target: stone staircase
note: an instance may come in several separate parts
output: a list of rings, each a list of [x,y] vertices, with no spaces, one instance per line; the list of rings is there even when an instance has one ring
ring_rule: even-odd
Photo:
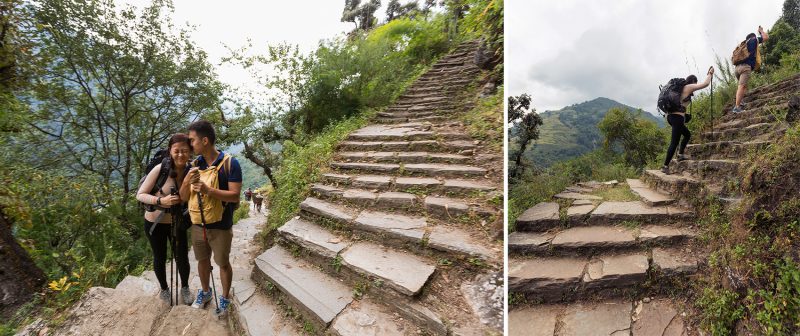
[[[313,334],[366,335],[450,334],[469,335],[500,334],[503,324],[502,243],[492,238],[487,223],[502,217],[502,209],[490,202],[502,189],[502,172],[484,166],[478,158],[483,148],[470,137],[454,115],[465,108],[456,99],[481,73],[474,63],[477,41],[463,43],[424,74],[390,107],[376,116],[374,123],[356,131],[340,144],[329,169],[311,189],[311,194],[300,204],[300,213],[277,230],[276,244],[255,259],[254,278],[260,287],[269,289],[292,311],[303,316],[305,332]],[[501,153],[494,153],[496,161],[502,159]]]
[[[257,246],[253,239],[265,222],[265,215],[251,211],[250,217],[239,221],[233,228],[233,239],[230,259],[235,272],[231,290],[234,306],[227,318],[217,318],[214,313],[215,307],[212,301],[202,310],[183,305],[171,307],[158,298],[159,286],[153,271],[146,271],[140,276],[128,276],[114,288],[92,287],[67,313],[64,320],[56,330],[49,330],[41,320],[33,323],[16,335],[117,335],[121,336],[138,335],[249,335],[300,335],[299,326],[282,314],[281,308],[268,297],[266,293],[258,289],[251,279],[252,266]],[[190,289],[194,296],[200,285],[194,253],[189,251],[189,260],[191,268],[190,279]],[[213,273],[219,294],[222,290],[218,268]],[[171,275],[168,266],[167,273],[168,282]]]
[[[743,98],[748,111],[737,115],[729,113],[731,106],[727,107],[712,129],[695,136],[686,151],[692,160],[671,163],[669,176],[656,169],[645,171],[640,179],[628,179],[625,184],[640,201],[613,202],[591,195],[597,189],[610,187],[599,183],[578,184],[555,196],[558,201],[537,204],[520,216],[516,223],[516,231],[509,235],[509,291],[511,296],[528,302],[509,309],[509,332],[513,335],[567,335],[683,335],[695,333],[685,322],[682,304],[671,295],[679,294],[683,282],[697,272],[707,252],[694,241],[699,231],[694,222],[693,204],[711,195],[733,206],[741,197],[740,184],[742,163],[747,162],[749,153],[763,149],[787,130],[786,124],[782,122],[790,95],[800,87],[800,74],[786,80],[752,90]]]

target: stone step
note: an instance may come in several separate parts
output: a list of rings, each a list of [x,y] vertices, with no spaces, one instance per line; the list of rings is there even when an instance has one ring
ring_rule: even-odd
[[[449,254],[459,257],[475,257],[490,261],[496,259],[493,251],[485,247],[486,243],[474,238],[467,232],[457,228],[432,224],[424,217],[415,217],[370,210],[363,210],[353,209],[312,197],[308,197],[300,205],[301,215],[310,219],[319,218],[341,224],[348,230],[354,230],[367,234],[371,234],[375,240],[380,241],[385,244],[401,248],[417,246],[423,246],[438,252]]]
[[[449,103],[440,102],[420,103],[406,103],[398,102],[385,109],[385,112],[398,113],[404,112],[409,113],[439,113],[456,110],[459,106]]]
[[[380,191],[404,191],[417,193],[420,192],[428,194],[437,193],[453,194],[466,193],[471,193],[471,194],[497,191],[496,187],[475,180],[453,179],[422,177],[401,177],[374,175],[353,175],[330,173],[326,173],[321,176],[324,183],[342,186],[351,186],[357,188],[363,188],[372,189]]]
[[[426,163],[404,164],[395,164],[361,163],[355,162],[333,162],[329,165],[335,169],[343,171],[353,171],[369,173],[379,173],[383,174],[392,173],[397,173],[436,177],[443,176],[484,176],[488,171],[481,167],[465,165]]]
[[[287,335],[295,335],[299,334],[295,329],[288,325],[281,317],[284,313],[280,307],[266,293],[259,289],[257,285],[251,277],[237,281],[232,284],[233,292],[233,302],[236,307],[235,311],[237,316],[236,321],[241,329],[248,336]],[[248,270],[249,274],[253,270]]]
[[[321,198],[347,202],[348,204],[365,208],[391,209],[424,213],[432,217],[445,220],[469,218],[473,216],[487,218],[493,216],[496,212],[486,207],[482,207],[475,203],[470,203],[465,200],[434,196],[419,196],[410,193],[389,191],[383,192],[375,192],[363,189],[348,189],[318,183],[312,185],[311,190],[313,194]]]
[[[691,158],[696,160],[711,159],[741,159],[750,153],[764,151],[772,142],[770,141],[757,141],[740,142],[738,141],[729,141],[709,142],[701,144],[689,144],[686,148],[686,152]]]
[[[341,335],[360,335],[368,324],[361,327],[353,323],[354,317],[358,316],[377,325],[381,325],[383,331],[396,331],[389,334],[400,335],[399,330],[406,328],[382,308],[368,311],[358,308],[364,305],[378,307],[367,298],[360,299],[358,307],[350,304],[353,300],[352,295],[352,289],[336,279],[326,274],[313,265],[301,259],[293,257],[290,252],[279,246],[274,246],[256,258],[253,275],[255,281],[267,287],[275,287],[289,299],[284,301],[322,331],[327,329]]]
[[[449,163],[462,164],[474,161],[473,156],[454,154],[423,152],[401,152],[394,151],[390,152],[340,152],[336,153],[336,157],[340,160],[350,162],[386,163]]]
[[[712,125],[714,131],[721,131],[745,127],[757,124],[772,123],[777,121],[775,114],[770,114],[762,115],[754,114],[747,118],[742,118],[736,119],[729,121]]]
[[[376,117],[383,118],[399,118],[416,119],[425,117],[436,116],[439,114],[435,111],[430,111],[430,110],[418,112],[402,112],[404,111],[391,112],[390,110],[386,112],[379,112]],[[395,110],[400,110],[399,108]]]
[[[385,124],[394,124],[410,122],[439,122],[444,121],[448,118],[441,116],[430,116],[432,117],[412,118],[386,118],[388,117],[376,118],[375,121],[376,123]]]
[[[594,226],[574,227],[558,231],[542,232],[514,232],[508,235],[509,253],[545,256],[549,255],[568,256],[585,256],[602,253],[626,251],[645,248],[657,245],[665,246],[681,243],[696,237],[696,233],[686,228],[679,228],[657,225],[646,225],[639,227],[611,226]]]
[[[528,209],[515,220],[515,231],[524,231],[535,232],[546,231],[562,224],[559,212],[559,204],[554,202],[542,202]]]
[[[723,183],[729,179],[739,179],[739,169],[741,164],[739,160],[721,159],[711,159],[709,160],[686,160],[678,162],[674,161],[670,167],[674,172],[681,173],[688,173],[695,177],[711,183]]]
[[[674,174],[667,175],[659,170],[646,170],[643,174],[641,178],[649,187],[660,192],[672,195],[673,198],[679,199],[698,195],[702,187],[702,183],[694,177]]]
[[[473,150],[477,147],[473,141],[457,140],[451,141],[429,140],[420,140],[416,141],[344,141],[338,144],[338,149],[344,151],[425,151],[442,153],[445,152],[456,152],[466,150]]]
[[[769,140],[781,136],[786,130],[786,126],[781,124],[771,123],[762,123],[760,124],[755,124],[743,127],[726,129],[726,130],[706,132],[701,134],[699,138],[700,141],[723,141],[738,140],[742,141],[763,140]]]
[[[694,218],[693,211],[675,206],[662,206],[652,207],[640,201],[630,201],[624,202],[610,201],[606,201],[597,206],[592,212],[586,223],[591,225],[612,224],[620,224],[623,222],[648,223],[672,224],[677,223],[685,223]]]
[[[780,102],[776,104],[769,104],[757,107],[748,107],[742,112],[738,114],[731,113],[730,110],[718,119],[717,123],[721,124],[725,124],[737,121],[744,121],[745,124],[752,124],[748,120],[765,117],[770,119],[770,116],[772,120],[767,119],[765,122],[774,122],[774,114],[784,115],[784,111],[788,109],[788,102]]]
[[[642,300],[631,301],[617,300],[606,300],[599,302],[586,302],[564,305],[540,305],[520,307],[516,309],[510,307],[508,317],[508,336],[522,336],[539,335],[544,336],[567,335],[594,335],[673,336],[686,335],[688,327],[692,336],[698,332],[684,319],[685,313],[680,310],[681,304],[672,302],[669,298],[646,298]]]
[[[667,282],[680,279],[697,271],[699,257],[695,254],[674,249],[655,248],[651,250],[608,255],[604,254],[590,258],[582,257],[538,257],[522,259],[510,259],[508,269],[508,284],[509,292],[522,294],[539,302],[570,302],[580,298],[595,297],[622,297],[639,292],[650,282]]]
[[[641,201],[650,206],[661,206],[675,203],[675,199],[668,195],[659,192],[649,188],[645,183],[638,179],[627,179],[627,182],[632,192],[640,197]]]
[[[439,139],[446,140],[469,140],[473,139],[468,134],[448,132],[423,131],[393,132],[392,129],[398,127],[395,125],[371,125],[372,130],[368,132],[357,132],[349,135],[347,140],[356,141],[402,141],[435,140]]]

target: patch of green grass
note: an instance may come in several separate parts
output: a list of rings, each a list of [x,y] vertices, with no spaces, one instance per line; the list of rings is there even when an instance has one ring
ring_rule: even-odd
[[[235,211],[233,217],[233,224],[237,224],[239,220],[244,219],[249,217],[249,215],[250,203],[246,201],[241,201],[243,202],[240,202],[239,206]]]
[[[358,299],[362,298],[368,289],[369,284],[365,282],[358,282],[353,289],[353,298]]]
[[[697,302],[697,306],[703,307],[701,325],[715,336],[732,335],[734,330],[735,322],[744,316],[744,309],[737,303],[740,299],[738,294],[729,290],[721,289],[705,288]]]
[[[339,255],[338,255],[331,261],[331,265],[337,273],[338,272],[339,272],[342,266],[342,257]]]
[[[503,151],[503,100],[504,88],[500,86],[495,94],[479,99],[475,107],[460,117],[466,126],[469,133],[473,138],[481,140],[484,146],[499,153]]]
[[[604,201],[637,201],[641,199],[635,194],[632,191],[627,185],[618,185],[614,187],[600,188],[590,193],[592,195],[602,197]]]

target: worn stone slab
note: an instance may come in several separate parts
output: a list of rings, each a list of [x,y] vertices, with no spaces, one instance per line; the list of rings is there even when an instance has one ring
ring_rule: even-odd
[[[631,254],[611,256],[601,256],[591,261],[588,266],[583,280],[587,288],[624,288],[642,282],[646,279],[649,263],[647,255],[642,254]]]
[[[340,188],[336,187],[322,184],[314,183],[311,188],[312,192],[318,195],[328,197],[340,197],[345,192]]]
[[[538,306],[512,310],[508,314],[508,335],[513,336],[555,336],[556,324],[559,315],[565,307],[552,305],[536,305]]]
[[[421,127],[408,125],[383,125],[375,124],[366,126],[352,133],[347,137],[351,140],[390,140],[401,139],[405,140],[410,139],[422,139],[426,138],[430,139],[434,136],[434,132],[426,131]]]
[[[592,204],[587,205],[576,205],[570,206],[567,210],[567,215],[568,221],[573,222],[571,223],[583,222],[594,209],[596,207]]]
[[[609,181],[603,182],[604,185],[611,186],[615,186],[620,183],[619,182],[618,180],[613,180]]]
[[[324,173],[326,174],[322,174],[323,178],[334,183],[349,184],[352,178],[348,175],[340,174],[328,173]]]
[[[636,244],[636,239],[631,231],[620,227],[612,226],[589,226],[585,227],[573,227],[560,232],[555,236],[551,242],[553,249],[562,250],[591,249],[605,249],[619,247],[627,247]]]
[[[425,207],[427,211],[447,217],[454,217],[469,214],[470,206],[458,200],[444,197],[427,196],[424,201]]]
[[[400,189],[415,188],[428,188],[442,185],[444,183],[434,178],[406,177],[397,177],[395,183],[396,187]]]
[[[630,188],[633,193],[640,197],[643,202],[651,206],[657,206],[670,204],[675,202],[675,199],[667,195],[663,194],[651,189],[644,184],[641,180],[637,179],[627,179],[627,182]]]
[[[224,320],[218,319],[214,316],[214,309],[197,309],[184,305],[173,306],[163,317],[162,322],[155,331],[151,330],[149,334],[155,336],[189,335],[208,336],[223,335],[227,333],[227,326]],[[107,333],[101,333],[101,335],[107,335]],[[135,335],[133,332],[128,335]],[[136,317],[136,314],[131,315]]]
[[[331,232],[320,226],[299,217],[295,217],[285,224],[277,229],[281,237],[301,246],[302,248],[323,256],[330,258],[335,258],[337,254],[349,244],[347,240]]]
[[[414,206],[417,200],[415,195],[409,193],[401,192],[384,192],[379,194],[378,195],[378,203],[383,206],[400,207],[409,207]]]
[[[585,259],[577,258],[536,258],[519,261],[513,260],[509,262],[508,278],[509,284],[509,291],[518,292],[527,292],[535,294],[547,299],[559,298],[565,293],[578,287],[587,262]]]
[[[460,288],[462,295],[475,315],[483,325],[489,326],[501,332],[504,324],[504,310],[505,302],[503,274],[502,270],[477,275],[473,281],[462,283]]]
[[[307,197],[300,205],[301,210],[326,218],[345,223],[352,221],[355,216],[344,209],[338,206],[313,197]]]
[[[602,200],[602,198],[598,196],[582,194],[578,193],[570,192],[563,192],[558,194],[557,194],[553,197],[556,198],[564,199],[583,200]]]
[[[331,325],[331,329],[335,335],[393,336],[401,336],[406,335],[405,329],[409,327],[402,324],[402,319],[399,319],[384,308],[366,299],[362,299],[356,304],[351,305],[340,314]]]
[[[483,168],[473,166],[461,165],[439,164],[434,164],[408,164],[404,165],[404,170],[413,173],[419,173],[435,175],[482,175],[486,174],[487,170]]]
[[[380,150],[384,142],[372,142],[350,141],[343,141],[337,146],[341,149],[354,150]]]
[[[549,242],[555,237],[555,233],[547,232],[513,232],[508,235],[508,247],[510,252],[519,253],[540,253],[549,251],[550,247]]]
[[[361,242],[351,246],[342,253],[342,264],[364,276],[382,279],[385,285],[403,294],[411,296],[418,294],[435,270],[435,266],[428,263],[415,255],[382,247],[371,243]]]
[[[141,277],[128,275],[119,283],[116,285],[115,289],[128,292],[135,293],[140,293],[143,295],[151,295],[155,294],[159,292],[160,288],[157,282],[153,282]]]
[[[600,204],[592,213],[589,220],[590,223],[609,223],[613,221],[617,221],[634,220],[646,222],[660,220],[668,220],[670,217],[667,207],[651,207],[640,201],[618,202],[607,201]]]
[[[417,242],[422,240],[427,226],[426,218],[418,217],[413,217],[365,210],[355,219],[354,223],[355,227],[366,231],[391,235],[407,241]]]
[[[438,226],[432,229],[428,237],[428,247],[438,250],[446,252],[464,254],[471,256],[479,257],[483,259],[491,259],[492,253],[490,249],[485,247],[477,240],[471,237],[467,232],[454,228]]]
[[[327,275],[306,261],[293,258],[289,252],[279,246],[274,246],[256,258],[254,271],[259,272],[291,299],[292,303],[323,325],[328,325],[352,300],[351,289],[343,283]]]
[[[380,172],[395,172],[399,170],[400,166],[399,164],[373,163],[346,162],[345,162],[332,162],[330,165],[331,167],[339,169],[354,170],[362,170]]]
[[[573,305],[567,308],[561,320],[561,327],[558,336],[576,336],[593,335],[626,336],[630,334],[632,303],[597,303],[595,304],[579,304]]]
[[[440,162],[444,162],[463,163],[468,161],[472,159],[471,157],[463,155],[458,154],[436,153],[430,153],[428,156],[428,160]]]
[[[688,229],[657,225],[648,225],[642,227],[638,236],[638,240],[641,242],[652,243],[660,243],[677,242],[695,237],[696,233]]]
[[[462,191],[470,192],[471,191],[492,191],[497,189],[491,186],[474,181],[466,180],[449,179],[444,181],[443,187],[447,191],[457,192]]]
[[[578,186],[569,186],[571,187],[567,187],[566,190],[567,191],[575,193],[589,193],[593,191],[594,191],[594,189],[586,188]]]
[[[668,336],[686,336],[684,321],[669,300],[661,300],[654,300],[646,303],[642,302],[637,303],[634,311],[632,336],[647,336],[651,335]]]
[[[515,226],[518,231],[543,231],[560,225],[559,204],[554,202],[542,202],[528,209],[519,216],[516,221]]]
[[[401,151],[408,150],[412,149],[412,142],[404,141],[389,141],[385,142],[382,142],[380,147],[378,148],[382,150],[393,151]]]
[[[661,248],[654,248],[652,252],[653,264],[659,268],[664,276],[677,276],[691,274],[697,272],[697,256],[687,255],[678,251]]]
[[[285,336],[298,334],[288,324],[282,323],[281,317],[284,313],[281,309],[266,296],[260,293],[255,295],[243,304],[239,304],[236,310],[239,316],[239,323],[246,331],[249,336],[272,336],[276,335]]]
[[[365,175],[363,176],[358,176],[353,178],[351,186],[359,188],[376,189],[380,189],[387,188],[391,185],[392,181],[392,176],[370,175]]]
[[[368,205],[373,203],[379,195],[373,192],[361,189],[348,189],[343,192],[342,196],[345,200],[356,203]]]
[[[571,204],[572,206],[585,205],[592,205],[594,204],[593,201],[589,200],[574,200]]]

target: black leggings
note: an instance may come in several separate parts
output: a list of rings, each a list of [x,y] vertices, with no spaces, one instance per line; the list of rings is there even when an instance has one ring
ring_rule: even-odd
[[[166,267],[168,243],[171,239],[170,232],[172,228],[172,224],[158,224],[151,235],[150,231],[152,223],[145,220],[144,229],[153,251],[153,262],[154,272],[159,282],[161,289],[165,290],[169,288],[166,277]],[[182,287],[187,287],[189,278],[190,268],[188,257],[188,248],[187,235],[186,231],[178,229],[176,244],[176,252],[173,252],[181,282]]]
[[[691,135],[690,131],[686,126],[684,116],[677,114],[669,114],[667,117],[667,122],[672,126],[671,139],[666,158],[665,159],[664,166],[668,166],[674,155],[680,140],[680,148],[678,152],[679,154],[683,154],[686,146],[688,145]],[[681,135],[684,138],[681,140]]]

